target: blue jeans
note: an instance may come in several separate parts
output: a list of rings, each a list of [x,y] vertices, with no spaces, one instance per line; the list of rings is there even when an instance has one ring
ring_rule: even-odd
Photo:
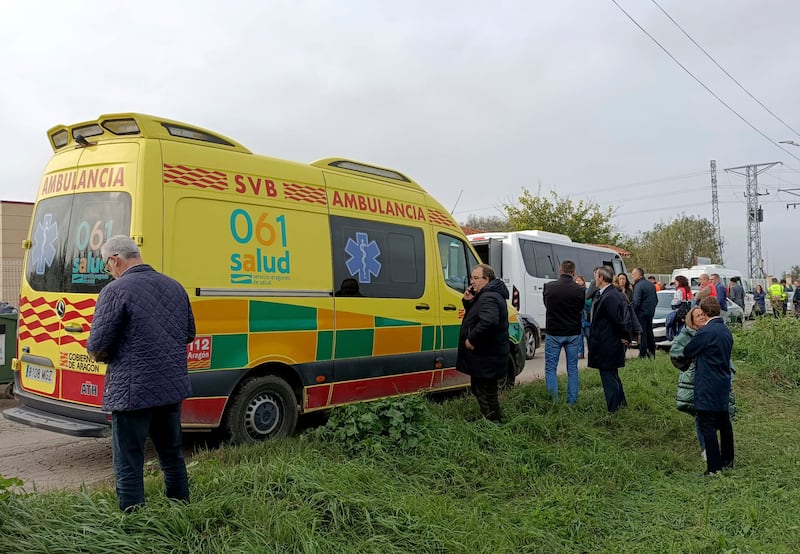
[[[584,356],[586,351],[583,338],[585,337],[586,346],[588,346],[588,342],[590,337],[590,326],[582,327],[582,334],[580,344],[579,352],[579,356]]]
[[[578,371],[578,356],[584,336],[580,335],[558,336],[546,335],[545,346],[545,376],[546,388],[554,399],[558,400],[558,390],[557,369],[562,346],[566,354],[566,363],[568,379],[567,384],[567,403],[572,404],[577,403],[579,378]]]
[[[173,404],[131,411],[113,411],[112,416],[112,454],[118,504],[121,511],[129,511],[145,504],[143,475],[144,465],[144,448],[146,439],[149,434],[156,451],[164,477],[167,498],[189,501],[189,483],[182,448],[182,441],[180,420],[181,414],[181,402]]]

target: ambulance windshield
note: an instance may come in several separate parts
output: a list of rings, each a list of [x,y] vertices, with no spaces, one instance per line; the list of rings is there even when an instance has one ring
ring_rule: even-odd
[[[125,192],[92,192],[51,197],[40,201],[35,211],[31,233],[31,247],[27,254],[26,278],[30,286],[37,291],[87,293],[96,293],[112,279],[104,270],[104,263],[100,251],[102,244],[111,236],[130,233],[131,197]]]

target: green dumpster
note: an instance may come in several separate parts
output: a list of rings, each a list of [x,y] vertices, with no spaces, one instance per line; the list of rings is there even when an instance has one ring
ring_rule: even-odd
[[[13,373],[11,367],[12,358],[16,357],[16,342],[18,313],[4,313],[0,315],[0,385],[13,382]],[[6,387],[0,386],[0,391]]]

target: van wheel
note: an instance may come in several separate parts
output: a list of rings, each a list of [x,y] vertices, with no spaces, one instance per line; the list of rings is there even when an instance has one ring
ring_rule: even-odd
[[[536,336],[535,335],[536,331],[531,327],[524,327],[523,339],[523,343],[525,347],[525,356],[526,360],[530,360],[534,358],[537,346]]]
[[[284,380],[275,376],[269,375],[250,379],[244,383],[231,406],[227,420],[227,430],[232,443],[251,443],[288,436],[295,430],[298,416],[297,400],[293,390]]]

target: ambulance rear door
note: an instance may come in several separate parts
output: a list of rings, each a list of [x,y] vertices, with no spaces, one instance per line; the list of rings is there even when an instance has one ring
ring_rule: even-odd
[[[112,279],[105,271],[100,249],[106,239],[118,234],[129,235],[131,231],[132,193],[135,188],[138,145],[133,142],[97,146],[65,153],[55,157],[70,163],[51,163],[43,180],[33,218],[20,300],[19,349],[21,364],[20,378],[22,391],[93,407],[101,406],[105,366],[92,361],[87,354],[86,346],[98,293]]]

